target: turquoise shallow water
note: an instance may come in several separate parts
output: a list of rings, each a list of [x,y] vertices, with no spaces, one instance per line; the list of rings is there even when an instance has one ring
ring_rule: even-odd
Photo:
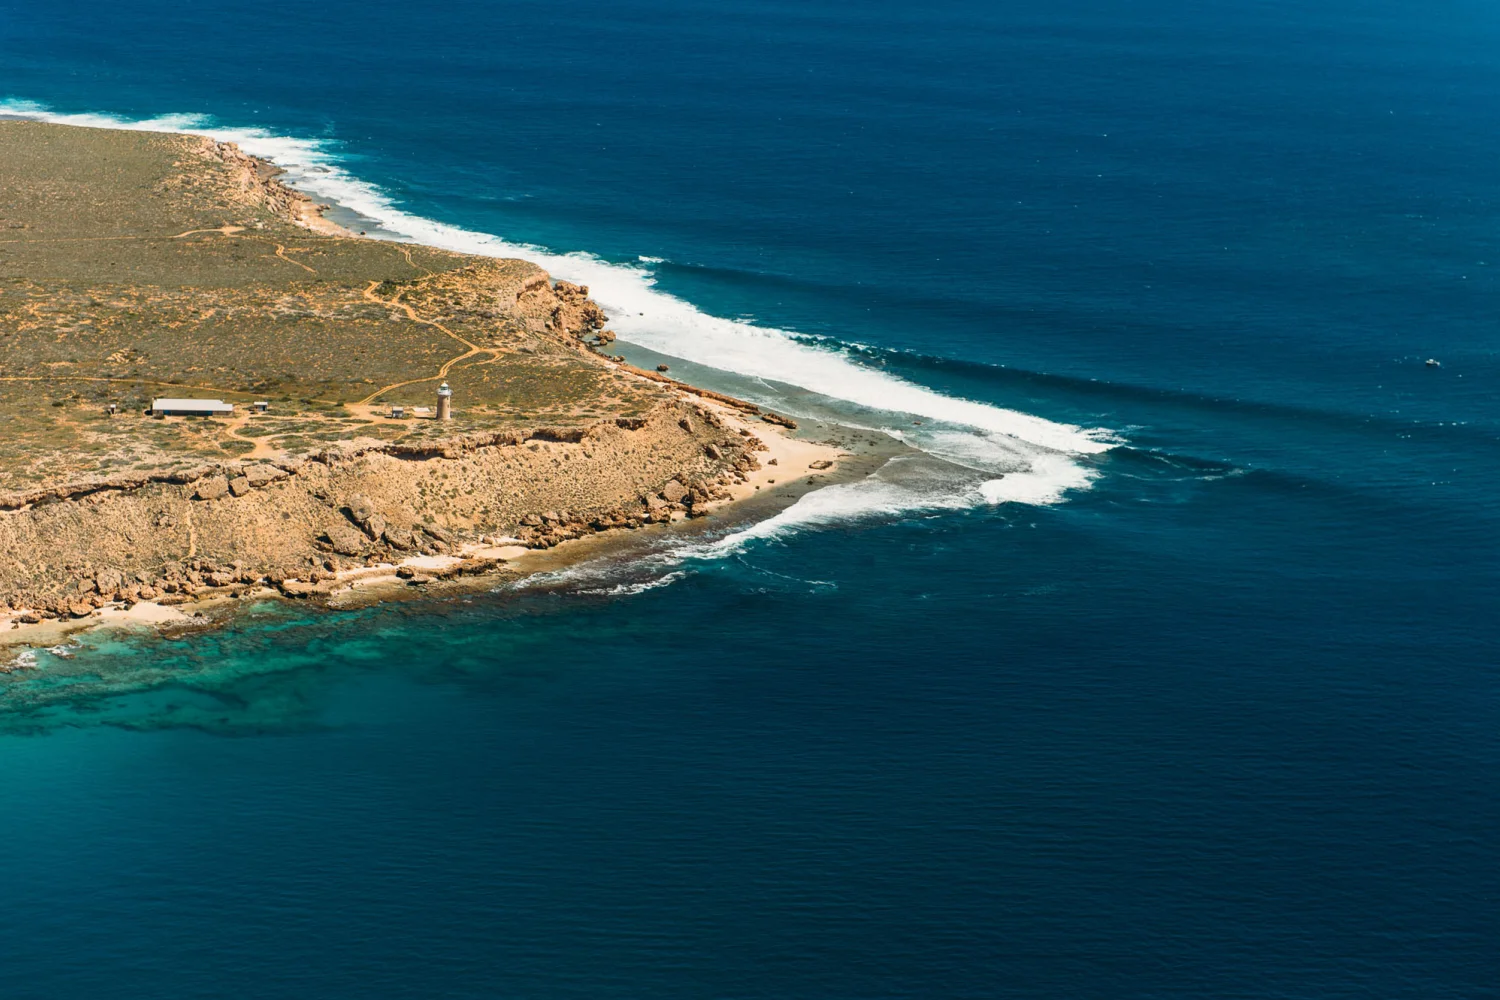
[[[303,33],[250,4],[0,6],[0,91],[13,109],[230,128],[403,234],[477,247],[527,243],[555,269],[578,268],[614,309],[636,356],[785,407],[898,431],[931,455],[722,542],[489,595],[329,614],[267,604],[226,627],[169,640],[93,636],[0,683],[1,993],[13,997],[276,996],[1494,996],[1497,988],[1497,643],[1496,152],[1497,18],[1486,6],[1105,3],[739,4],[653,3],[465,4],[423,14],[380,3],[299,11]]]

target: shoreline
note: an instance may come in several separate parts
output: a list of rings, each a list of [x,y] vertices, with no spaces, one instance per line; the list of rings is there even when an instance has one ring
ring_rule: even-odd
[[[531,547],[512,537],[462,545],[450,553],[408,556],[400,561],[342,570],[297,598],[268,585],[230,592],[231,588],[212,588],[170,605],[149,599],[132,603],[110,602],[85,617],[23,621],[24,609],[0,613],[0,677],[39,669],[22,661],[25,651],[61,645],[79,634],[120,629],[168,634],[177,630],[229,625],[241,609],[267,599],[335,609],[428,598],[459,592],[494,589],[497,583],[519,581],[597,560],[618,559],[624,563],[646,554],[656,540],[725,530],[769,519],[815,490],[863,478],[908,448],[895,441],[857,451],[794,437],[790,428],[751,422],[745,414],[723,404],[711,404],[727,424],[759,433],[766,447],[761,464],[727,489],[728,497],[706,504],[702,514],[690,519],[680,512],[668,522],[635,528],[608,528],[545,547]],[[461,569],[477,560],[490,565],[470,575]],[[7,661],[4,657],[20,648],[22,652]]]
[[[629,380],[669,391],[677,406],[690,405],[706,422],[730,434],[734,442],[723,462],[711,443],[704,446],[722,474],[691,478],[685,467],[654,495],[650,488],[632,517],[621,507],[588,523],[589,515],[526,516],[513,537],[464,540],[461,536],[488,530],[479,525],[452,536],[440,528],[421,526],[432,538],[417,547],[421,554],[387,551],[402,558],[378,562],[380,530],[369,533],[378,551],[360,567],[335,557],[293,575],[236,569],[234,578],[200,562],[181,588],[139,576],[142,586],[82,590],[86,600],[28,606],[14,598],[0,610],[0,650],[51,645],[81,631],[108,628],[152,628],[160,631],[212,623],[220,611],[248,600],[309,598],[332,605],[423,594],[426,588],[454,586],[461,576],[465,586],[560,569],[607,551],[626,552],[644,519],[647,538],[682,529],[675,522],[726,524],[752,519],[733,512],[770,517],[813,488],[844,480],[846,463],[856,457],[838,446],[792,435],[796,422],[762,411],[757,405],[635,367],[603,353],[612,336],[588,339],[586,327],[577,332],[576,349]],[[415,248],[425,245],[386,233],[365,235],[324,216],[325,212],[362,222],[356,210],[320,200],[281,181],[286,170],[231,143],[199,136],[244,190],[253,190],[283,220],[330,240],[381,243]],[[102,489],[124,497],[140,489],[140,484],[97,482],[65,501],[97,504]],[[855,464],[872,469],[907,447],[890,438],[872,451],[885,457]],[[210,477],[245,475],[232,464],[199,471]],[[168,479],[185,498],[199,477]],[[698,432],[699,417],[678,421],[690,439]],[[189,503],[187,567],[192,570],[192,507]],[[565,294],[587,296],[587,289],[558,281]],[[455,438],[454,449],[487,448]],[[281,476],[301,477],[281,460]],[[213,518],[217,510],[212,500],[204,512]],[[278,462],[258,452],[249,458]],[[17,668],[0,664],[0,674]],[[436,453],[451,458],[445,445]],[[356,453],[333,461],[358,459]],[[13,508],[22,513],[33,504]],[[543,436],[542,441],[569,440]]]

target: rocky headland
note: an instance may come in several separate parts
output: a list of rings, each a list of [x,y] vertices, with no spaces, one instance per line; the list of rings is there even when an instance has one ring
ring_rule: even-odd
[[[522,555],[592,535],[697,518],[770,482],[829,472],[840,451],[793,438],[794,422],[744,402],[632,367],[610,354],[608,318],[583,287],[553,280],[537,266],[364,238],[325,221],[317,205],[278,182],[274,169],[229,145],[198,137],[0,122],[0,532],[0,642],[45,626],[124,617],[159,623],[183,605],[276,592],[290,598],[327,597],[376,577],[416,584],[499,571]],[[212,419],[154,415],[154,396],[221,398],[237,404],[234,416]],[[447,382],[454,392],[455,417],[439,421],[431,411],[436,387]]]

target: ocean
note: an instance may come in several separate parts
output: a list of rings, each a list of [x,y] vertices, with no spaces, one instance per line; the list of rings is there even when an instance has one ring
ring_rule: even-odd
[[[123,127],[195,129],[235,139],[375,233],[478,252],[524,255],[592,288],[630,358],[804,417],[834,419],[918,448],[869,480],[813,492],[768,520],[483,594],[333,613],[267,602],[225,627],[170,639],[105,632],[27,655],[41,668],[0,678],[0,997],[818,997],[1487,997],[1500,993],[1500,173],[1500,13],[1492,4],[1265,0],[940,0],[926,4],[681,0],[266,4],[0,0],[0,113]]]

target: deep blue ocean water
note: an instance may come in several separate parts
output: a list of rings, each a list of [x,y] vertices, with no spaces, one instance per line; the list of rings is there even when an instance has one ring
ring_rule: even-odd
[[[637,3],[264,3],[0,3],[0,94],[12,111],[174,121],[241,134],[398,233],[456,244],[499,237],[591,278],[633,351],[663,353],[700,380],[900,433],[948,464],[839,494],[704,552],[491,595],[329,614],[267,604],[228,629],[173,640],[97,635],[0,687],[0,997],[1480,997],[1500,995],[1500,59],[1500,10],[1479,2],[1233,0]]]

